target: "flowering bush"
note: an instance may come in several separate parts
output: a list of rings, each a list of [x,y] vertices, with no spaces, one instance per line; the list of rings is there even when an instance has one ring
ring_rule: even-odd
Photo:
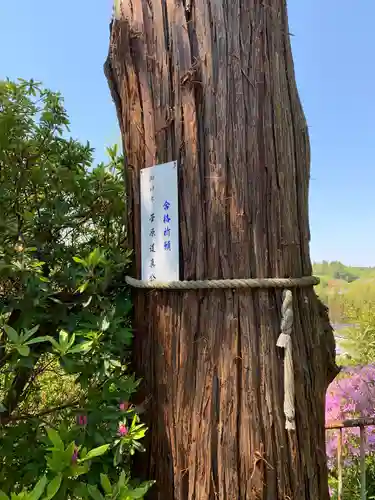
[[[129,402],[138,384],[126,367],[132,337],[129,315],[132,305],[122,277],[131,259],[127,249],[124,216],[126,211],[121,159],[113,148],[109,150],[110,163],[92,168],[92,149],[64,136],[68,121],[60,95],[44,89],[36,82],[0,82],[0,491],[0,500],[11,498],[28,500],[115,499],[126,500],[144,497],[152,482],[138,483],[131,475],[131,456],[143,448],[140,442],[147,430],[139,418],[137,408]]]
[[[367,366],[347,367],[343,369],[340,375],[328,388],[326,400],[326,422],[341,420],[354,419],[362,417],[375,417],[375,365],[367,365]],[[344,499],[353,500],[360,498],[359,493],[359,437],[360,432],[359,427],[342,429],[343,445],[342,449],[344,470]],[[375,492],[375,461],[373,453],[375,449],[375,426],[367,426],[366,431],[366,442],[365,447],[367,458],[367,474],[368,498],[374,498]],[[335,493],[337,489],[337,451],[339,431],[333,430],[327,432],[326,451],[327,449],[328,464],[331,470],[331,484],[332,498],[336,498]]]
[[[353,419],[361,417],[375,417],[375,366],[369,365],[368,366],[350,367],[344,368],[338,378],[332,382],[327,391],[326,404],[326,422],[331,421]],[[358,456],[359,452],[359,428],[343,429],[344,453],[349,457]],[[330,431],[328,435],[327,444],[327,455],[331,460],[335,457],[337,452],[338,431]],[[366,428],[366,449],[369,453],[375,450],[375,426],[370,426]]]

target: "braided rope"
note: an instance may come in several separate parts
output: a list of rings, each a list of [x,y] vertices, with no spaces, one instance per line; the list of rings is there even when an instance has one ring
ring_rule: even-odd
[[[213,289],[229,289],[252,288],[282,288],[286,289],[300,287],[305,287],[317,285],[320,281],[318,277],[310,276],[295,278],[260,278],[238,279],[206,280],[170,281],[172,282],[150,281],[140,280],[127,276],[125,278],[127,284],[135,288],[144,289],[182,290]]]

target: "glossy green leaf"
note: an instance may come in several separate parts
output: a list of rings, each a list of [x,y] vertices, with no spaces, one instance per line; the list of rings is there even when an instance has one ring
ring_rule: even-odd
[[[50,338],[47,336],[44,336],[40,337],[36,337],[32,339],[27,341],[25,344],[26,345],[31,345],[40,343],[45,342],[50,342]]]
[[[32,328],[33,329],[28,330],[24,333],[22,341],[24,343],[37,332],[40,326],[41,325],[37,325]]]
[[[105,331],[109,328],[110,324],[110,323],[107,317],[104,317],[101,324],[101,330],[104,331]]]
[[[15,345],[15,347],[19,353],[20,355],[25,357],[29,356],[30,352],[30,348],[26,345]]]
[[[83,259],[76,256],[74,256],[73,259],[76,263],[85,264],[86,264],[86,261]]]
[[[66,347],[68,345],[69,339],[69,333],[64,330],[60,330],[59,335],[59,343],[62,347]]]
[[[86,352],[90,350],[92,346],[92,341],[86,341],[88,342],[83,342],[79,344],[77,344],[73,347],[69,349],[68,353],[71,354],[75,354],[83,352]]]
[[[62,476],[63,475],[59,474],[56,476],[48,483],[45,498],[44,496],[43,500],[49,500],[53,499],[58,492],[60,488],[62,480]]]
[[[129,498],[134,499],[143,499],[146,494],[155,482],[156,481],[149,481],[145,483],[144,483],[140,486],[139,487],[132,490],[129,490],[128,494]]]
[[[106,494],[110,494],[112,492],[112,488],[111,483],[107,475],[105,474],[100,474],[100,477],[101,485],[103,489]]]
[[[19,337],[17,332],[12,327],[8,325],[4,325],[3,327],[9,339],[12,343],[17,344],[19,340]]]
[[[53,428],[47,428],[47,434],[49,439],[53,445],[57,450],[64,450],[64,444],[58,432]]]
[[[39,500],[43,493],[45,489],[45,487],[47,483],[47,477],[43,476],[37,483],[35,487],[32,491],[29,496],[29,500]]]
[[[109,444],[106,444],[93,449],[88,452],[86,456],[82,459],[81,460],[82,462],[85,461],[93,459],[93,458],[98,457],[104,454],[108,451],[109,447]]]
[[[80,285],[77,289],[78,292],[82,293],[88,288],[89,282],[84,282],[84,283]]]
[[[87,484],[87,489],[90,495],[93,499],[94,500],[105,500],[103,496],[99,491],[97,487],[89,484],[88,486]]]

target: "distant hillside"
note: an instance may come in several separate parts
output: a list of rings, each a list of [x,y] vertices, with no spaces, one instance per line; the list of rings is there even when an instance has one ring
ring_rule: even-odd
[[[328,262],[327,260],[319,263],[313,263],[313,274],[320,277],[322,282],[335,281],[335,280],[343,282],[350,283],[359,279],[363,280],[368,279],[370,280],[375,279],[375,267],[361,267],[347,266],[338,261]]]
[[[331,262],[325,261],[313,264],[313,274],[320,278],[320,284],[314,288],[319,297],[328,307],[331,323],[334,329],[336,344],[336,352],[343,364],[349,363],[351,358],[358,356],[358,346],[365,346],[368,353],[373,343],[375,313],[374,309],[375,301],[375,267],[361,267],[347,266],[337,261]]]
[[[313,275],[320,277],[320,284],[315,287],[316,292],[320,298],[329,308],[331,320],[335,323],[339,323],[343,322],[342,313],[343,298],[345,297],[356,303],[361,304],[370,297],[375,297],[375,267],[361,267],[347,266],[337,261],[332,262],[324,261],[322,263],[313,263]]]

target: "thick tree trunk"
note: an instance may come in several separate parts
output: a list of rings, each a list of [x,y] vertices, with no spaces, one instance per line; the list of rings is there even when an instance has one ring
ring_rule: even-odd
[[[308,213],[309,147],[307,128],[296,87],[288,30],[285,0],[121,0],[121,19],[112,23],[109,55],[105,68],[117,110],[122,133],[129,182],[130,232],[135,252],[135,277],[140,277],[139,171],[144,167],[177,159],[179,178],[181,279],[268,277],[297,277],[311,274]],[[151,497],[163,500],[253,499],[272,500],[328,500],[325,451],[324,402],[326,386],[336,373],[333,338],[325,310],[320,306],[312,288],[296,291],[293,342],[296,394],[296,432],[286,432],[283,410],[283,352],[276,347],[280,324],[281,290],[221,290],[174,292],[135,292],[135,365],[144,380],[143,389],[151,398],[146,417],[150,426],[146,457],[142,456],[146,474],[158,482]]]

